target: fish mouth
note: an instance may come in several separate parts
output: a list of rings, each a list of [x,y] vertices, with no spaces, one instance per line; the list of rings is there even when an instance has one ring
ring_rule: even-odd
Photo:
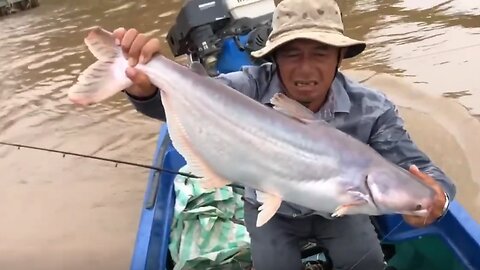
[[[414,215],[425,216],[431,211],[428,209],[423,209],[421,210],[417,210],[412,212]]]
[[[416,208],[416,209],[409,211],[405,211],[407,212],[406,214],[414,215],[418,216],[422,216],[422,217],[426,216],[430,213],[433,208],[433,205],[429,205],[428,207],[422,208],[421,204],[418,204]]]
[[[413,216],[426,217],[429,215],[430,211],[429,209],[420,209],[422,210],[405,211],[400,212],[400,214],[405,215]]]

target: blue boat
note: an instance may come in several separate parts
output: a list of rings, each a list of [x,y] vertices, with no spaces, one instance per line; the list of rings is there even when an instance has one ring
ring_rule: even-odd
[[[403,270],[480,270],[480,226],[457,201],[453,200],[445,217],[440,221],[426,228],[413,228],[404,223],[397,227],[401,220],[401,216],[393,215],[374,217],[372,219],[382,243],[390,269]],[[172,269],[172,263],[169,259],[169,251],[168,246],[175,202],[174,181],[176,174],[152,170],[150,173],[130,268],[134,270],[157,270]],[[242,65],[252,64],[251,60],[245,47],[253,40],[262,40],[259,29],[245,33],[226,37],[222,39],[222,43],[217,52],[215,65],[216,71],[224,73],[239,70]],[[153,165],[177,172],[186,162],[172,145],[168,132],[168,128],[165,123],[160,130]],[[320,246],[315,252],[322,251]]]

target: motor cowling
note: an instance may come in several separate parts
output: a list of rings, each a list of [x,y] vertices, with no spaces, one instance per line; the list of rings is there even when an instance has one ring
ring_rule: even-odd
[[[271,29],[271,20],[274,8],[274,0],[190,0],[185,2],[178,15],[175,23],[168,32],[167,39],[170,49],[175,57],[186,54],[190,56],[191,61],[199,61],[206,69],[210,76],[214,76],[221,72],[230,72],[230,68],[225,71],[218,67],[219,57],[223,55],[224,46],[229,46],[229,60],[243,58],[252,51],[262,47]],[[249,63],[251,59],[247,59],[241,63]],[[231,41],[233,39],[235,47],[233,49]],[[237,55],[232,57],[232,51]]]

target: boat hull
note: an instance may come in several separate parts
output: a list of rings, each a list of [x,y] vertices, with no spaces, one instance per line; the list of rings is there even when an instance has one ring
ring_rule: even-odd
[[[383,239],[382,244],[387,251],[394,247],[395,252],[388,260],[389,265],[393,266],[398,270],[409,269],[413,266],[417,269],[455,270],[459,269],[473,270],[480,269],[480,226],[457,201],[453,200],[449,210],[442,220],[426,228],[413,228],[404,223],[397,227],[401,220],[401,215],[392,215],[373,217],[372,219],[378,231],[378,239]],[[152,170],[150,173],[141,214],[139,227],[130,269],[135,270],[171,269],[168,251],[169,238],[175,201],[175,196],[173,183],[176,175],[171,173],[162,173]],[[183,158],[172,145],[168,133],[167,125],[163,125],[160,131],[153,165],[177,171],[186,164]]]

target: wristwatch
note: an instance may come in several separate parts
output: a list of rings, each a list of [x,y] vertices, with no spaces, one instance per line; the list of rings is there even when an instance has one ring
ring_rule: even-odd
[[[442,212],[441,216],[437,218],[437,222],[438,221],[445,216],[446,212],[447,213],[450,202],[450,200],[448,194],[445,192],[444,191],[445,197],[445,202]]]

